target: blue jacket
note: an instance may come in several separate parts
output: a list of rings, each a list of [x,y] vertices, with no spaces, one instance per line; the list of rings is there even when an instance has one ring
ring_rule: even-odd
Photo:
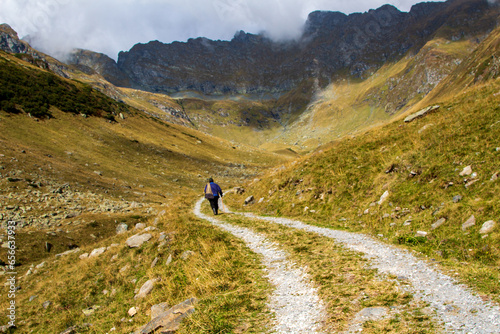
[[[218,197],[223,195],[222,191],[219,185],[213,182],[211,182],[210,185],[212,192],[215,197]],[[206,184],[204,191],[205,193],[207,189],[207,185]]]

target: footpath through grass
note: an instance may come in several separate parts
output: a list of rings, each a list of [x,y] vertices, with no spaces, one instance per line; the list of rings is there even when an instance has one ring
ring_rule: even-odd
[[[334,243],[332,239],[275,224],[266,223],[259,220],[246,218],[233,214],[223,214],[217,217],[229,223],[249,228],[266,236],[289,254],[291,261],[302,267],[306,268],[315,285],[319,287],[320,297],[327,306],[328,316],[324,330],[326,332],[346,331],[357,313],[366,308],[373,307],[386,307],[389,315],[383,319],[375,321],[370,321],[364,324],[363,333],[436,333],[438,327],[430,317],[432,313],[426,304],[413,299],[411,295],[404,291],[401,285],[406,283],[395,278],[380,274],[374,269],[370,269],[368,261],[359,254],[348,250]]]
[[[498,218],[500,214],[500,168],[498,164],[500,157],[500,107],[498,103],[500,79],[473,89],[451,100],[441,101],[439,111],[409,123],[400,120],[374,130],[340,140],[298,161],[278,167],[265,176],[246,185],[244,194],[228,196],[225,200],[233,208],[243,208],[245,199],[252,194],[254,201],[245,209],[265,215],[287,216],[320,226],[370,234],[387,242],[414,250],[440,263],[455,276],[482,294],[484,299],[500,300],[500,270],[500,231]],[[496,221],[496,228],[487,233],[480,233],[483,224],[491,220]],[[463,225],[470,219],[475,222],[469,226]],[[462,173],[468,165],[472,173]],[[385,192],[388,197],[380,201]]]

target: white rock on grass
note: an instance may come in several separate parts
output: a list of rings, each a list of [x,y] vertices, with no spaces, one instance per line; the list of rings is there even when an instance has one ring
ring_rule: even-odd
[[[143,298],[149,294],[152,290],[154,286],[154,284],[156,280],[152,279],[150,279],[142,285],[139,291],[134,297],[134,299],[138,299]]]
[[[431,225],[431,230],[433,230],[439,227],[445,223],[446,222],[446,218],[440,218],[440,219],[436,221],[436,222]]]
[[[90,258],[95,257],[100,255],[106,251],[106,247],[100,247],[102,248],[98,248],[93,250],[92,251],[88,257]]]
[[[116,229],[116,233],[118,234],[125,233],[128,229],[128,225],[124,223],[119,223],[121,224],[117,225]]]
[[[472,174],[472,170],[471,166],[466,166],[459,175],[462,176],[470,175]]]
[[[471,215],[467,221],[462,224],[462,230],[465,231],[469,228],[475,225],[476,224],[476,220],[474,216],[475,215]]]
[[[140,247],[143,243],[148,241],[151,239],[152,235],[147,233],[145,234],[138,234],[131,237],[126,240],[126,244],[131,248]]]
[[[386,190],[382,195],[377,203],[380,205],[388,198],[389,194],[388,190],[387,192]]]
[[[492,220],[491,220],[484,222],[479,232],[481,234],[487,234],[491,232],[495,229],[496,226],[496,222]]]
[[[136,307],[132,307],[128,310],[128,314],[131,318],[132,317],[137,314],[137,310]]]

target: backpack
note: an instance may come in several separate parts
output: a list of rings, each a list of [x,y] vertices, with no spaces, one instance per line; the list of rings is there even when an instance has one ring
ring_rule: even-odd
[[[206,187],[205,194],[205,198],[208,199],[213,199],[215,198],[212,192],[211,186],[209,182]]]

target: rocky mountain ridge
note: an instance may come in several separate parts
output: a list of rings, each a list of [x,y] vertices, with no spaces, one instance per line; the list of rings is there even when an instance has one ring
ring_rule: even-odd
[[[215,41],[204,38],[190,39],[186,42],[175,42],[167,44],[155,40],[145,44],[137,44],[128,51],[119,53],[116,65],[110,57],[98,56],[86,51],[74,52],[69,63],[84,65],[95,70],[115,85],[131,87],[153,92],[172,93],[187,91],[196,91],[208,95],[239,94],[253,94],[276,97],[297,88],[306,81],[313,90],[324,86],[334,80],[346,77],[365,78],[385,63],[398,60],[409,52],[417,53],[429,40],[439,34],[450,40],[466,38],[482,38],[497,25],[498,7],[485,0],[452,0],[442,3],[421,3],[413,6],[407,14],[390,5],[366,12],[347,15],[339,12],[316,11],[309,14],[303,34],[297,41],[275,42],[262,34],[256,35],[239,31],[231,41]]]

